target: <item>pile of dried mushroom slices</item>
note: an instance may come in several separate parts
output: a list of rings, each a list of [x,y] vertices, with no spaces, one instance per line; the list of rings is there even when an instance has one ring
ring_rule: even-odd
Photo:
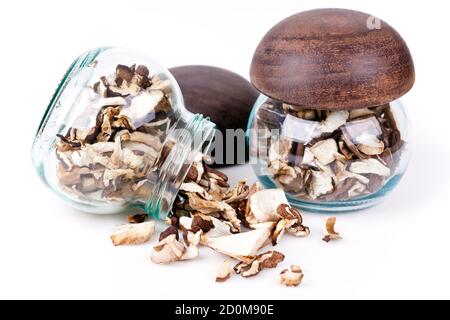
[[[196,258],[199,254],[198,245],[206,246],[229,257],[217,271],[216,282],[226,281],[233,272],[244,277],[254,276],[264,269],[276,267],[286,257],[280,252],[272,250],[260,252],[262,248],[271,245],[276,246],[285,233],[298,237],[308,236],[310,232],[309,228],[303,224],[303,218],[298,210],[289,206],[283,190],[279,189],[261,189],[257,183],[249,187],[243,179],[234,188],[228,185],[228,177],[223,173],[208,166],[208,159],[200,155],[196,159],[180,189],[173,207],[171,216],[166,219],[168,226],[159,236],[158,242],[154,245],[151,259],[154,263],[163,264]],[[155,221],[148,221],[145,214],[128,216],[129,223],[118,226],[111,237],[114,245],[140,244],[149,241],[154,233]],[[287,286],[298,286],[302,281],[303,273],[300,267],[292,265],[280,273],[280,282]],[[323,241],[342,239],[334,229],[335,218],[329,218],[326,224],[326,232]],[[235,260],[234,267],[231,260]]]
[[[394,175],[405,143],[402,139],[395,119],[389,104],[375,107],[350,110],[328,111],[305,109],[268,99],[260,108],[256,115],[256,129],[282,129],[279,136],[258,135],[258,146],[267,146],[266,160],[268,172],[276,183],[286,191],[298,198],[310,201],[323,201],[346,200],[374,193],[380,189],[390,177]]]
[[[174,122],[175,116],[171,100],[171,88],[169,80],[161,80],[157,74],[151,76],[148,68],[143,65],[117,65],[115,73],[103,76],[89,89],[89,99],[72,109],[81,111],[64,135],[58,135],[56,150],[57,164],[57,178],[61,189],[69,195],[79,200],[124,203],[149,196],[151,189],[149,178],[168,132]]]

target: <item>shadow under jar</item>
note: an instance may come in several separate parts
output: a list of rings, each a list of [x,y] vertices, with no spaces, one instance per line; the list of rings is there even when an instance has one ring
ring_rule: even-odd
[[[185,109],[182,95],[177,83],[169,72],[148,56],[125,48],[106,47],[91,50],[77,58],[68,69],[50,102],[35,136],[32,155],[35,168],[45,184],[76,208],[93,213],[117,213],[132,207],[141,207],[150,215],[162,218],[168,214],[181,184],[194,160],[206,151],[214,134],[214,124],[199,114],[193,114]]]
[[[254,55],[250,72],[252,84],[262,93],[254,106],[249,122],[250,160],[260,181],[268,188],[279,187],[284,189],[290,202],[297,207],[312,211],[334,212],[360,210],[376,204],[396,186],[406,169],[409,158],[408,120],[404,109],[398,99],[411,88],[414,82],[414,66],[407,46],[398,33],[384,21],[376,20],[378,28],[370,29],[370,21],[376,18],[364,13],[341,9],[321,9],[298,13],[278,23],[262,39]]]

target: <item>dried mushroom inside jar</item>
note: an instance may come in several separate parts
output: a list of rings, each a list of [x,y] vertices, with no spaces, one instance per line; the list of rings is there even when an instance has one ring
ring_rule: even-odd
[[[185,109],[180,89],[169,71],[147,56],[128,49],[111,47],[91,50],[76,59],[67,72],[52,99],[36,135],[33,150],[33,161],[38,172],[46,184],[73,205],[83,210],[99,213],[111,213],[121,211],[128,206],[139,206],[151,214],[165,216],[196,155],[206,147],[214,131],[214,124],[200,115],[194,115]]]
[[[413,62],[409,50],[401,36],[388,24],[378,19],[379,27],[370,29],[367,22],[374,17],[365,13],[343,9],[319,9],[297,13],[276,24],[262,39],[255,51],[250,71],[251,82],[262,93],[254,106],[249,122],[250,159],[261,182],[267,187],[279,186],[285,190],[290,201],[295,205],[315,211],[344,211],[360,209],[376,204],[382,197],[395,187],[406,168],[409,156],[408,147],[408,121],[404,110],[398,99],[411,89],[415,78]]]
[[[171,95],[169,83],[160,79],[157,74],[150,73],[149,67],[139,64],[127,65],[117,64],[114,73],[104,75],[86,89],[91,98],[81,102],[80,113],[75,118],[71,127],[67,129],[65,135],[57,134],[56,156],[58,160],[57,169],[57,178],[61,187],[68,195],[88,201],[106,200],[112,202],[125,202],[149,196],[151,187],[149,178],[160,153],[168,132],[175,120],[175,116],[171,104]]]
[[[384,188],[391,188],[397,181],[404,169],[404,151],[406,147],[405,136],[400,130],[406,123],[403,111],[397,103],[361,109],[328,111],[298,107],[267,98],[261,105],[255,115],[252,128],[256,131],[252,141],[252,154],[259,163],[257,175],[264,181],[270,181],[283,188],[293,198],[313,202],[321,202],[344,201],[361,198],[375,194]]]

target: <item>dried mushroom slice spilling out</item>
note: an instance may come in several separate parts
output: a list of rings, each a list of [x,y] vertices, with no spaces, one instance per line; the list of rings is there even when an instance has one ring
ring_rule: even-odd
[[[220,266],[218,270],[217,269],[216,280],[214,281],[219,282],[224,282],[228,280],[231,276],[233,269],[232,265],[230,260],[225,260]]]
[[[119,225],[116,229],[111,236],[111,240],[115,246],[121,245],[125,245],[140,244],[149,241],[154,232],[155,226],[155,221],[147,221],[149,222],[133,223]]]
[[[78,200],[89,202],[102,201],[121,204],[147,199],[151,196],[152,178],[155,174],[155,167],[162,152],[162,147],[176,116],[172,108],[170,84],[167,80],[161,80],[157,74],[152,74],[146,65],[124,65],[118,64],[114,73],[101,76],[90,88],[89,99],[82,99],[78,102],[82,111],[78,114],[65,134],[58,136],[56,148],[57,168],[57,179],[62,190]],[[129,218],[132,223],[141,222],[142,217]]]
[[[243,277],[251,277],[256,275],[264,269],[269,268],[276,268],[278,264],[284,260],[285,256],[281,253],[277,251],[269,251],[258,255],[250,262],[239,262],[234,268],[235,272]]]
[[[258,151],[257,156],[265,165],[257,174],[264,177],[268,176],[292,198],[310,202],[345,201],[370,195],[378,191],[404,167],[398,170],[405,145],[397,119],[390,104],[366,108],[348,110],[319,110],[291,105],[268,98],[259,106],[251,127],[258,130],[256,135],[250,139],[253,148]]]
[[[342,239],[342,236],[337,232],[336,232],[334,228],[336,220],[336,217],[328,217],[325,224],[325,228],[326,232],[322,240],[326,242],[328,242],[332,240],[338,240]]]
[[[300,285],[304,275],[300,267],[296,265],[291,265],[289,269],[285,269],[281,271],[280,276],[279,274],[281,284],[290,287],[296,287]]]

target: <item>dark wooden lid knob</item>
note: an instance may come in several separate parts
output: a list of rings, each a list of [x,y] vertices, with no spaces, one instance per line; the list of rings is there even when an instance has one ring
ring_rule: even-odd
[[[250,71],[251,81],[256,88],[267,96],[290,104],[321,109],[347,109],[376,106],[393,101],[406,93],[412,87],[415,77],[413,61],[408,48],[401,36],[388,24],[365,13],[343,9],[319,9],[297,13],[283,20],[269,30],[260,42],[254,54]]]

